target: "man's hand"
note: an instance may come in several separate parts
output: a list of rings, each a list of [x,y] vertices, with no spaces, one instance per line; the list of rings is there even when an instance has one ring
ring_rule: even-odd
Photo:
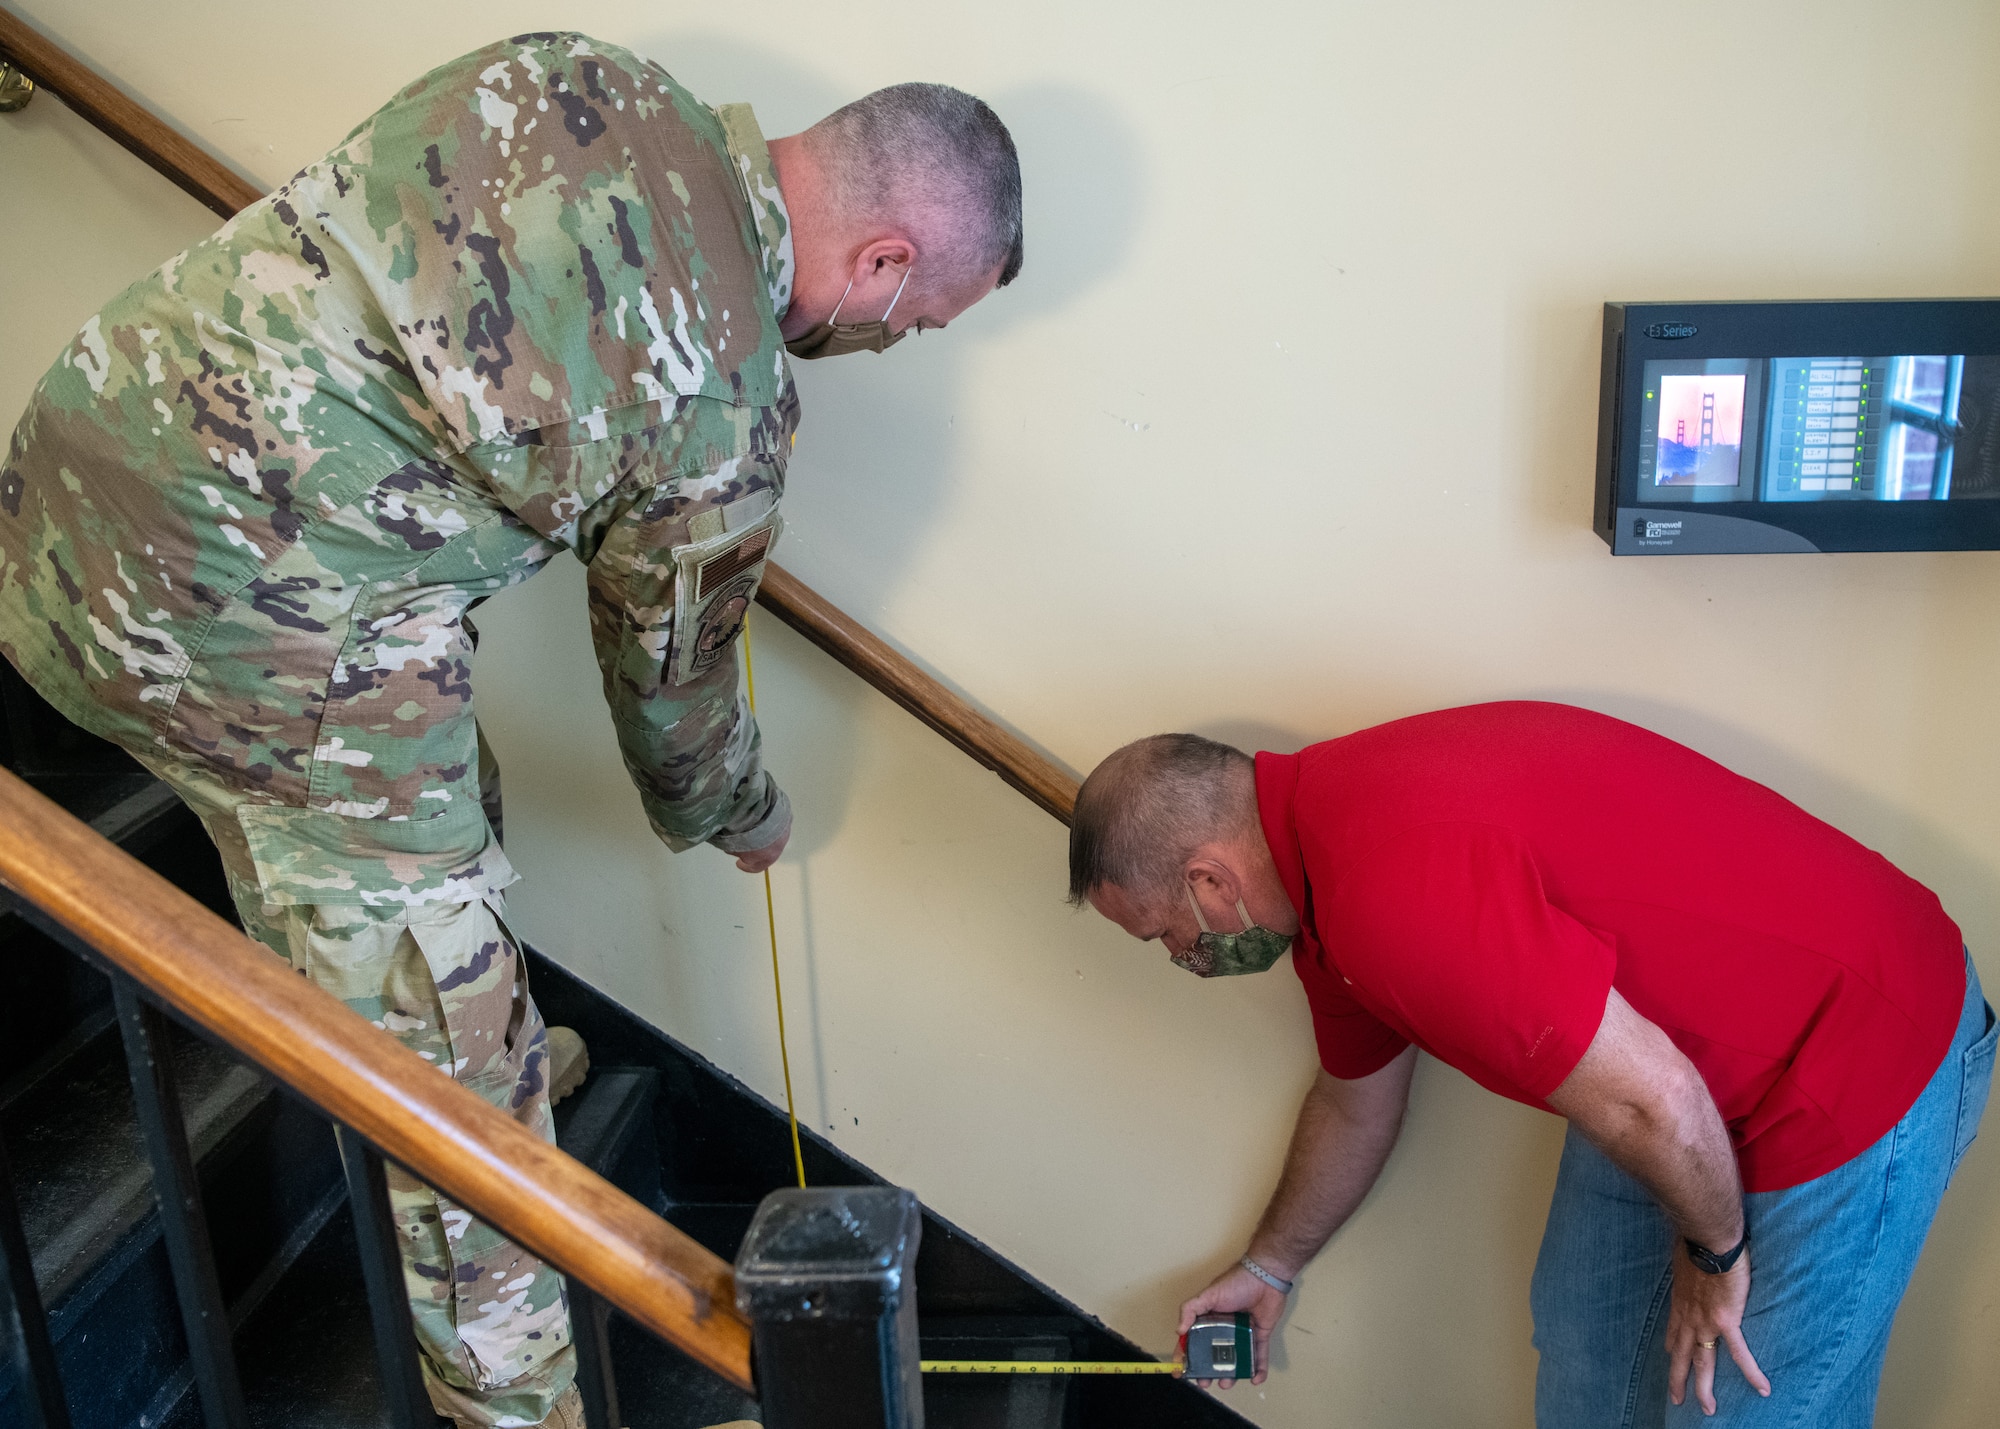
[[[1741,1182],[1723,1119],[1698,1072],[1661,1029],[1642,1016],[1614,989],[1609,991],[1602,1023],[1579,1063],[1546,1101],[1610,1159],[1654,1194],[1678,1233],[1710,1247],[1735,1245],[1744,1229]],[[1708,1415],[1716,1412],[1713,1387],[1716,1362],[1725,1343],[1749,1384],[1768,1397],[1770,1386],[1747,1346],[1740,1328],[1751,1282],[1748,1248],[1728,1273],[1705,1274],[1677,1246],[1667,1338],[1670,1394],[1676,1406],[1684,1401],[1689,1367],[1694,1369],[1697,1400]]]
[[[778,860],[789,841],[790,825],[771,843],[762,848],[742,853],[736,857],[736,866],[741,870],[752,874],[764,872]]]
[[[1342,1081],[1320,1070],[1301,1107],[1281,1179],[1250,1242],[1249,1255],[1281,1279],[1293,1279],[1355,1210],[1379,1174],[1397,1138],[1408,1097],[1417,1051],[1410,1046],[1374,1074]],[[1199,1314],[1250,1311],[1254,1329],[1254,1383],[1262,1383],[1268,1374],[1268,1342],[1284,1311],[1287,1297],[1237,1264],[1182,1306],[1180,1332],[1184,1337]],[[1222,1388],[1232,1387],[1235,1379],[1222,1379]]]
[[[1691,1262],[1682,1248],[1676,1250],[1666,1346],[1670,1356],[1669,1393],[1675,1406],[1684,1402],[1689,1369],[1693,1368],[1696,1399],[1706,1415],[1717,1413],[1713,1384],[1720,1351],[1725,1346],[1748,1383],[1765,1397],[1771,1393],[1770,1384],[1752,1355],[1741,1329],[1751,1281],[1750,1251],[1747,1247],[1731,1270],[1719,1275],[1706,1274]],[[1713,1348],[1702,1348],[1702,1342],[1717,1342]]]
[[[1284,1312],[1287,1297],[1252,1275],[1239,1264],[1221,1275],[1199,1294],[1185,1303],[1181,1309],[1179,1333],[1184,1339],[1198,1316],[1210,1314],[1227,1314],[1242,1310],[1248,1310],[1252,1316],[1255,1372],[1252,1383],[1262,1384],[1268,1375],[1268,1342]],[[1237,1382],[1232,1378],[1219,1380],[1220,1388],[1229,1389]],[[1207,1385],[1216,1381],[1196,1380],[1197,1384]]]

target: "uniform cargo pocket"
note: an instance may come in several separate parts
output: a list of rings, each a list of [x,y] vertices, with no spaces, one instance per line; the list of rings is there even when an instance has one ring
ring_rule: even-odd
[[[244,805],[236,812],[252,857],[264,902],[275,904],[338,904],[386,906],[475,901],[514,882],[517,876],[492,833],[479,803],[460,799],[427,819],[360,818],[317,809],[276,805]]]
[[[674,548],[672,555],[677,567],[673,647],[668,667],[672,684],[683,685],[698,679],[725,658],[744,624],[782,524],[776,504],[738,530],[727,530],[713,538]]]

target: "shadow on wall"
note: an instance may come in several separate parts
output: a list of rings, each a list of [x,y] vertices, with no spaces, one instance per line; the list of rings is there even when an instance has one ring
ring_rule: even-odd
[[[1991,887],[1996,864],[1991,853],[1954,840],[1938,826],[1918,816],[1909,805],[1881,798],[1756,732],[1695,708],[1636,696],[1628,692],[1573,687],[1524,691],[1514,698],[1560,701],[1608,714],[1669,737],[1767,785],[1821,819],[1873,848],[1892,841],[1899,849],[1897,864],[1929,887],[1959,889]],[[1989,907],[1947,909],[1964,926],[1976,957],[1980,954]]]
[[[1199,724],[1191,732],[1232,746],[1253,757],[1258,752],[1295,753],[1308,745],[1334,736],[1344,731],[1330,730],[1315,734],[1302,734],[1289,729],[1249,719],[1230,719]],[[1144,737],[1136,733],[1133,738]]]
[[[1503,379],[1511,389],[1506,407],[1527,429],[1508,434],[1513,447],[1538,454],[1527,470],[1530,483],[1520,519],[1536,518],[1541,536],[1565,539],[1579,529],[1590,532],[1594,512],[1603,318],[1601,302],[1576,303],[1571,294],[1538,302],[1529,312],[1512,316],[1526,331],[1510,335],[1533,354],[1531,361],[1507,369]]]
[[[838,592],[850,612],[872,623],[904,588],[904,574],[960,481],[1003,479],[957,436],[956,421],[975,402],[971,390],[988,342],[1033,326],[1053,335],[1050,318],[1069,309],[1124,261],[1142,209],[1136,139],[1101,100],[1079,91],[1049,87],[986,96],[1008,123],[1022,155],[1027,246],[1022,276],[941,333],[911,338],[881,357],[798,365],[805,414],[794,472],[793,510],[801,513],[788,530],[789,561]],[[1023,576],[1033,574],[1032,553],[1024,553]]]
[[[961,480],[995,478],[960,441],[954,426],[988,341],[1067,310],[1124,263],[1144,209],[1140,143],[1132,128],[1097,94],[1056,84],[982,94],[1014,135],[1023,168],[1026,250],[1022,276],[940,334],[911,337],[888,353],[793,365],[804,415],[789,477],[782,561],[864,623],[880,630],[882,612],[900,591],[930,527]],[[638,38],[636,45],[708,103],[751,102],[768,137],[795,132],[860,95],[769,51],[711,31]],[[817,778],[818,816],[795,832],[796,855],[815,851],[814,828],[828,835],[843,824],[852,781],[844,771],[838,779]],[[882,76],[952,81],[953,75]]]
[[[1226,719],[1217,721],[1197,722],[1185,729],[1134,729],[1124,732],[1116,745],[1105,749],[1095,761],[1078,771],[1086,777],[1096,767],[1096,763],[1125,744],[1157,734],[1170,733],[1192,733],[1233,747],[1252,756],[1260,752],[1294,753],[1310,744],[1347,732],[1335,728],[1316,734],[1302,734],[1286,728],[1250,719]]]

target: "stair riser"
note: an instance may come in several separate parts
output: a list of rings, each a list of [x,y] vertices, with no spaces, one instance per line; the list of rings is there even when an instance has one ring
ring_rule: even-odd
[[[50,1331],[76,1429],[140,1429],[155,1424],[187,1390],[185,1342],[156,1210],[144,1216],[72,1290],[49,1306]],[[234,1322],[245,1318],[341,1201],[340,1172],[330,1130],[316,1112],[275,1092],[202,1162],[203,1197],[220,1279]],[[0,1366],[0,1427],[21,1422],[21,1406],[11,1367]]]

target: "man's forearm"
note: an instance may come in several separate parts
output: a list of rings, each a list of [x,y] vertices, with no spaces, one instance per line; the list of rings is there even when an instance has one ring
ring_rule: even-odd
[[[624,761],[654,832],[677,852],[716,837],[750,834],[786,811],[781,797],[762,770],[760,733],[738,693],[717,679],[698,687],[664,690],[632,711],[650,722],[640,723],[614,704],[614,726]]]
[[[1681,1235],[1718,1252],[1736,1244],[1742,1232],[1742,1191],[1734,1153],[1722,1117],[1698,1071],[1660,1028],[1643,1017],[1614,988],[1607,995],[1604,1017],[1584,1056],[1547,1102],[1617,1165],[1652,1191]]]
[[[1610,1133],[1592,1136],[1606,1156],[1650,1190],[1680,1234],[1715,1251],[1727,1250],[1741,1238],[1744,1223],[1740,1174],[1721,1114],[1691,1067],[1687,1079],[1654,1115],[1634,1115]]]
[[[1250,1243],[1250,1255],[1272,1273],[1290,1280],[1311,1260],[1361,1203],[1381,1172],[1400,1130],[1414,1054],[1407,1051],[1386,1069],[1358,1082],[1340,1082],[1321,1073],[1307,1094],[1299,1114],[1281,1179]]]

